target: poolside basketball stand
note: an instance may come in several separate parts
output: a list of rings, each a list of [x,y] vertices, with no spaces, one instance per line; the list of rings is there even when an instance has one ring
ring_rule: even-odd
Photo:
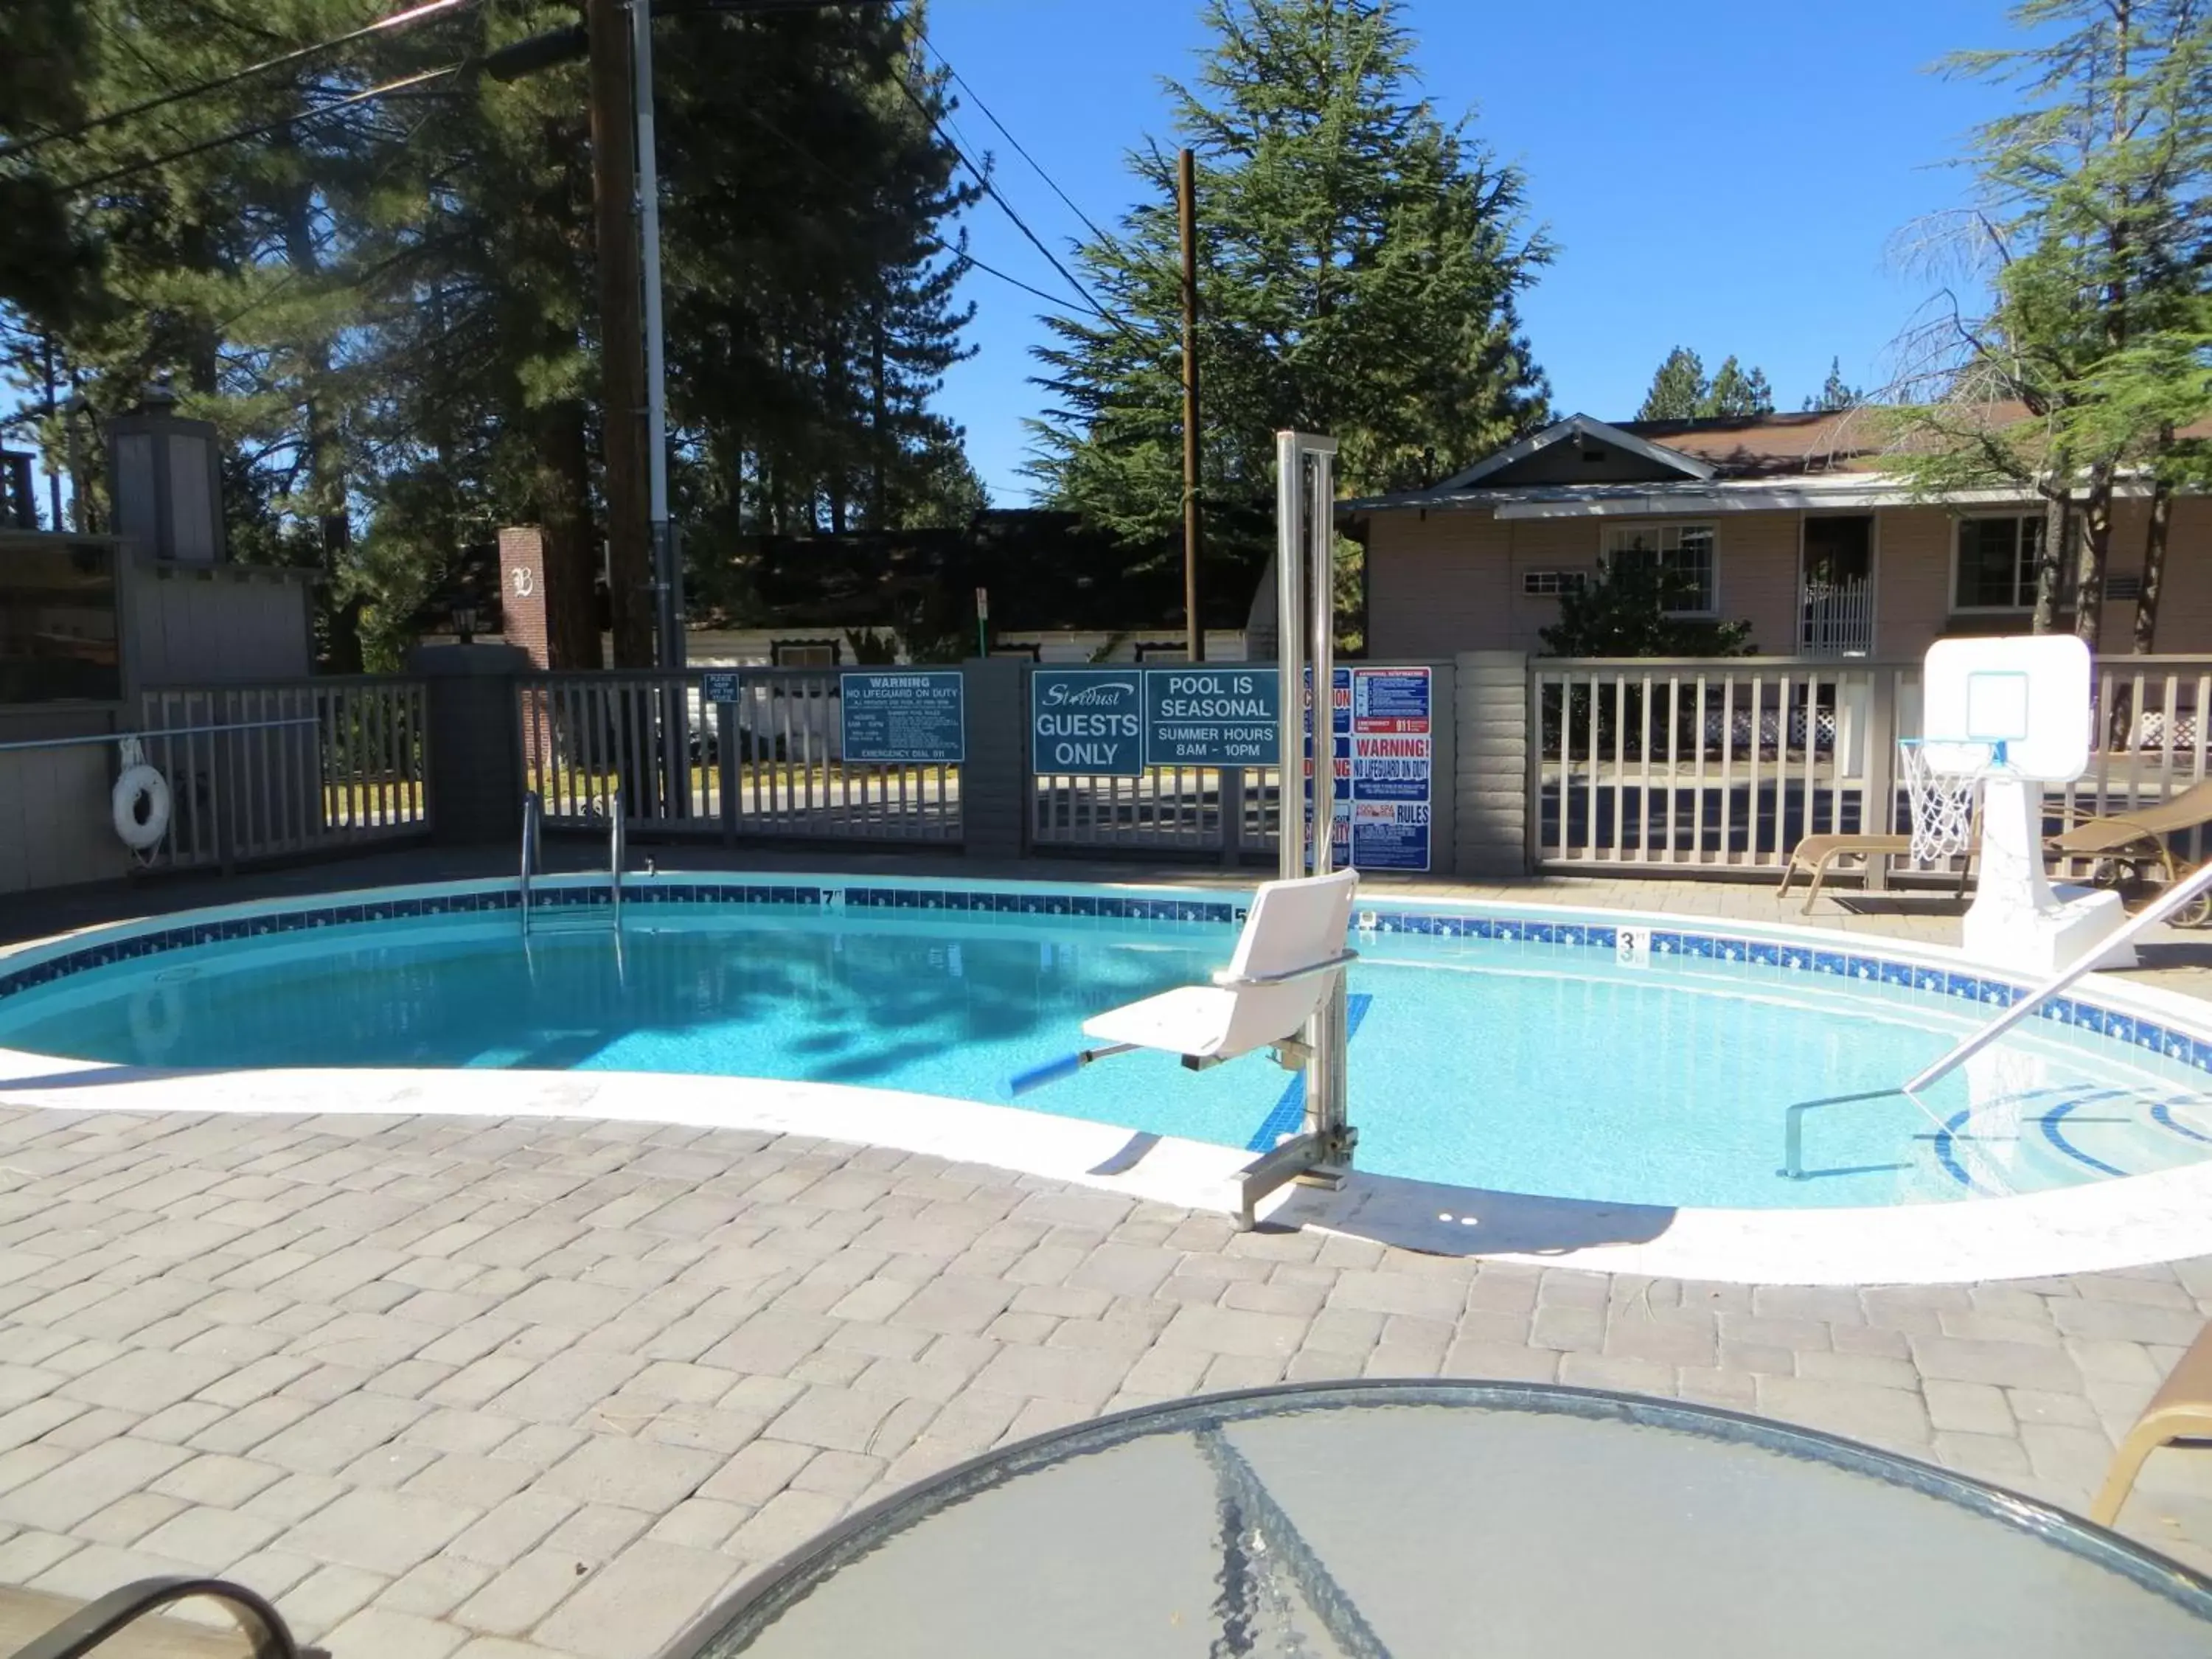
[[[1009,1085],[1016,1095],[1075,1073],[1097,1060],[1141,1049],[1173,1053],[1194,1072],[1264,1049],[1305,1079],[1303,1128],[1238,1171],[1238,1228],[1251,1229],[1258,1201],[1294,1179],[1334,1189],[1349,1171],[1357,1139],[1346,1109],[1346,969],[1357,954],[1345,947],[1358,878],[1352,870],[1332,873],[1333,641],[1334,440],[1286,430],[1278,434],[1279,753],[1281,784],[1279,877],[1255,895],[1231,963],[1206,986],[1184,987],[1094,1016],[1081,1029],[1100,1044],[1018,1076]]]

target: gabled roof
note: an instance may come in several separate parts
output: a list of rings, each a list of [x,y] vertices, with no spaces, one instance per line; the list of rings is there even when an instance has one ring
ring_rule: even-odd
[[[1659,445],[1620,427],[1578,413],[1504,447],[1434,487],[1443,492],[1474,486],[1563,441],[1594,442],[1650,463],[1656,467],[1680,477],[1700,480],[1712,477],[1715,467],[1682,451]]]

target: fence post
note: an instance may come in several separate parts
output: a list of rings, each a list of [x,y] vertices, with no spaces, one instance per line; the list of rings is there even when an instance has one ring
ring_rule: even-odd
[[[1877,667],[1869,672],[1871,683],[1866,730],[1866,799],[1862,816],[1863,827],[1870,832],[1887,834],[1893,831],[1898,729],[1897,670]],[[1864,890],[1872,893],[1887,890],[1890,861],[1886,855],[1870,855],[1866,861]]]
[[[1218,783],[1222,848],[1221,862],[1224,869],[1236,869],[1241,862],[1245,801],[1244,769],[1239,765],[1219,768]]]
[[[519,832],[524,763],[518,677],[531,668],[528,654],[519,647],[473,644],[418,647],[410,656],[409,672],[425,680],[424,786],[433,839],[449,845],[511,841]]]
[[[723,846],[729,847],[735,843],[739,804],[738,793],[741,775],[738,755],[738,734],[735,702],[721,701],[712,705],[715,720],[720,832]],[[750,688],[740,679],[740,695],[750,695]],[[811,769],[805,787],[812,790]]]
[[[1529,803],[1530,703],[1528,659],[1522,653],[1491,651],[1458,653],[1453,661],[1455,732],[1453,799],[1455,812],[1454,868],[1461,875],[1520,875],[1528,869]]]
[[[1033,787],[1029,770],[1027,684],[1023,662],[1010,659],[977,659],[962,664],[967,752],[959,773],[960,819],[964,852],[972,856],[1014,859],[1024,853]]]

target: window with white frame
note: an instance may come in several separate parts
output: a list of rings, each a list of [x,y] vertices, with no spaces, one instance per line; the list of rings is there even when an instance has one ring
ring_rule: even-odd
[[[1523,572],[1523,592],[1529,597],[1556,597],[1571,592],[1582,592],[1587,585],[1587,573],[1582,570],[1530,569]]]
[[[1670,577],[1676,598],[1666,614],[1676,616],[1710,616],[1718,614],[1714,526],[1708,525],[1666,525],[1607,527],[1604,546],[1607,569],[1641,567]]]
[[[1955,611],[2004,611],[2033,610],[2035,601],[2038,562],[2045,529],[2041,514],[2009,514],[1960,519],[1957,524],[1952,608]]]

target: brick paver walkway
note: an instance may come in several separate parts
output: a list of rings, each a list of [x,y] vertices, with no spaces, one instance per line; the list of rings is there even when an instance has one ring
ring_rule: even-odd
[[[1794,1419],[1933,1459],[2078,1508],[2100,1475],[2112,1443],[2212,1306],[2212,1261],[2049,1281],[1862,1291],[1688,1284],[1426,1256],[1310,1234],[1233,1234],[1226,1221],[982,1168],[787,1138],[589,1122],[121,1115],[0,1110],[0,1579],[88,1595],[149,1571],[219,1571],[259,1588],[339,1659],[641,1659],[714,1598],[855,1504],[995,1443],[1100,1412],[1190,1392],[1297,1378],[1443,1375],[1555,1380],[1698,1399]],[[2195,1565],[2212,1565],[2212,1450],[2155,1458],[2124,1524]]]

